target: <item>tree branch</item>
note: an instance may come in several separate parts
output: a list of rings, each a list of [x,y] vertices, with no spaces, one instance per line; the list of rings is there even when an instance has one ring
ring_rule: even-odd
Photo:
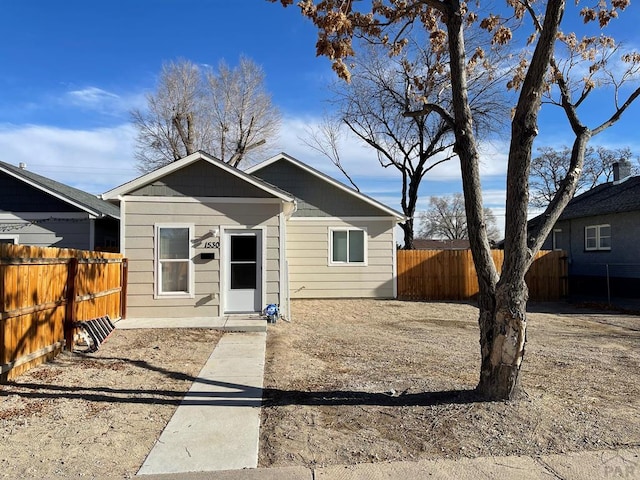
[[[428,113],[436,112],[449,126],[452,130],[455,126],[455,122],[453,117],[440,106],[436,104],[425,104],[421,110],[404,112],[403,115],[404,117],[411,118],[421,117],[430,114]]]

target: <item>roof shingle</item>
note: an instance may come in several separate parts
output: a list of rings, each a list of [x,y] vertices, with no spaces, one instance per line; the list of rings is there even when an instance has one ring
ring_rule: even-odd
[[[44,191],[72,204],[78,206],[82,209],[118,219],[120,215],[118,207],[95,196],[89,193],[69,186],[48,178],[4,162],[0,161],[0,170],[39,188]]]

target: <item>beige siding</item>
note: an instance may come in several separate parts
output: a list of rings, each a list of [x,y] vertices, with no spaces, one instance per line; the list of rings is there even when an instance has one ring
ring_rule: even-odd
[[[280,291],[279,276],[279,229],[278,216],[281,206],[277,203],[223,203],[214,204],[181,201],[176,197],[176,202],[132,201],[126,201],[125,216],[125,253],[129,261],[128,316],[132,318],[139,317],[200,317],[221,315],[220,249],[204,249],[204,242],[208,240],[222,241],[222,238],[211,238],[208,231],[222,227],[265,228],[264,248],[266,269],[264,282],[267,302],[278,303]],[[155,279],[154,250],[155,224],[193,224],[194,244],[192,261],[194,276],[194,298],[154,298]],[[199,255],[204,252],[211,252],[216,255],[214,260],[202,260]]]
[[[291,298],[356,298],[360,297],[391,298],[394,294],[394,245],[393,230],[394,224],[392,220],[352,221],[347,222],[333,219],[321,220],[291,220],[287,222],[287,238],[286,242]],[[352,227],[367,230],[367,266],[350,265],[346,266],[329,265],[329,227]]]

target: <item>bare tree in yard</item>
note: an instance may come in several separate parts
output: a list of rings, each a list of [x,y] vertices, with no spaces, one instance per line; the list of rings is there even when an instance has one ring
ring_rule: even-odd
[[[566,177],[570,163],[571,151],[570,147],[564,146],[560,151],[550,147],[542,147],[538,149],[540,154],[532,159],[530,184],[531,190],[531,204],[538,207],[544,207],[551,201],[560,188],[562,180]],[[589,147],[585,150],[582,174],[579,179],[576,188],[576,192],[590,189],[600,183],[611,181],[613,177],[613,163],[623,160],[629,160],[632,156],[631,148],[610,149],[600,146],[596,148]],[[633,166],[634,174],[640,173],[640,168]]]
[[[343,165],[340,153],[341,147],[341,143],[345,138],[344,132],[342,128],[341,120],[329,116],[325,116],[316,128],[308,127],[305,130],[306,137],[301,138],[302,142],[312,149],[326,157],[329,161],[341,171],[356,191],[360,191],[358,186]]]
[[[342,79],[349,80],[351,71],[343,60],[354,55],[352,39],[355,34],[385,40],[393,48],[402,48],[404,36],[384,37],[388,24],[409,33],[413,27],[429,31],[430,48],[448,51],[447,63],[440,66],[450,72],[452,99],[450,111],[437,104],[425,103],[422,111],[436,111],[451,126],[455,136],[454,150],[460,159],[469,237],[480,289],[478,297],[481,355],[480,379],[475,391],[486,399],[512,399],[517,389],[519,372],[523,360],[526,334],[526,307],[528,292],[524,277],[539,249],[576,189],[589,140],[615,123],[640,94],[637,82],[640,54],[624,53],[617,49],[613,38],[598,34],[582,37],[560,30],[566,8],[564,0],[549,0],[533,3],[528,0],[510,0],[502,12],[491,13],[457,0],[385,0],[355,3],[350,0],[325,0],[318,3],[308,0],[300,3],[302,13],[313,21],[319,30],[317,53],[333,59],[333,68]],[[465,24],[477,22],[500,45],[515,42],[514,35],[525,30],[530,51],[522,50],[522,55],[513,55],[517,65],[516,73],[507,86],[519,92],[512,116],[507,172],[505,250],[503,267],[499,276],[492,260],[483,209],[479,169],[480,158],[474,130],[474,118],[469,104],[467,71],[470,60],[465,53],[473,46],[465,44]],[[555,196],[546,209],[536,232],[527,235],[527,208],[529,201],[529,179],[533,142],[538,133],[538,115],[544,95],[565,113],[574,136],[567,174]],[[595,21],[602,29],[630,4],[628,0],[603,0],[583,7],[578,14],[589,28]],[[609,113],[599,109],[605,118],[600,124],[590,127],[581,122],[579,110],[599,86],[608,88],[614,95]],[[521,29],[510,28],[510,22],[521,25]],[[293,4],[293,0],[280,0],[285,5]],[[630,81],[634,81],[630,89],[623,89]],[[556,45],[562,53],[556,57]],[[576,72],[578,65],[585,74]]]
[[[351,82],[334,88],[334,104],[338,107],[333,130],[312,134],[313,146],[326,145],[325,153],[354,185],[339,158],[335,132],[340,123],[346,125],[351,132],[374,150],[381,166],[397,170],[401,178],[401,209],[408,219],[399,225],[403,230],[405,250],[413,248],[414,220],[421,182],[426,174],[438,165],[453,158],[455,154],[452,150],[454,139],[452,126],[436,112],[429,111],[406,117],[407,110],[416,110],[425,101],[434,102],[447,109],[451,103],[450,79],[436,68],[444,52],[435,52],[416,41],[410,41],[405,45],[401,55],[389,57],[386,45],[362,42],[363,55],[353,59]],[[496,79],[497,64],[488,62],[485,69],[473,69],[474,87],[470,91],[472,109],[476,114],[475,130],[489,131],[502,123],[508,112],[497,99]]]
[[[457,193],[451,196],[445,196],[441,197],[431,196],[429,200],[429,208],[424,212],[419,215],[419,233],[421,238],[429,238],[455,240],[458,239],[468,239],[468,232],[464,198],[461,193]],[[488,236],[489,240],[494,242],[500,239],[500,232],[497,226],[497,220],[491,209],[485,207],[484,214]]]
[[[131,111],[133,123],[138,132],[136,157],[140,172],[148,172],[202,149],[233,166],[238,166],[252,149],[257,149],[277,134],[280,123],[280,116],[264,87],[264,75],[260,67],[247,58],[241,58],[238,67],[231,68],[221,61],[217,71],[206,70],[187,60],[180,60],[163,64],[156,93],[147,95],[147,109]]]

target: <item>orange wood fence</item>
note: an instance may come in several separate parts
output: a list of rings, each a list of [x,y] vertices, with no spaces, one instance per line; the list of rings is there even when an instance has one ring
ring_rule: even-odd
[[[406,300],[468,300],[478,293],[479,289],[475,268],[470,250],[399,250],[397,254],[398,298]],[[568,295],[566,253],[562,251],[540,251],[525,278],[529,289],[529,299],[536,301],[556,301]],[[493,250],[492,255],[496,267],[500,272],[504,257],[504,250]]]
[[[122,299],[126,293],[127,263],[121,254],[63,249],[0,244],[0,296],[2,300],[0,315],[0,381],[11,380],[32,367],[56,356],[64,347],[71,348],[74,332],[73,322],[109,315],[113,320],[125,317],[125,303]]]

